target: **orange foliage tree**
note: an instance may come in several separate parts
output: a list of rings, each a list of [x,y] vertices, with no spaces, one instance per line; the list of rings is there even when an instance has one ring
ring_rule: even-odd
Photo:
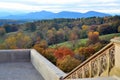
[[[54,53],[55,57],[58,59],[62,59],[66,56],[68,55],[73,56],[74,54],[72,50],[66,47],[61,47],[57,49]]]
[[[40,53],[43,54],[43,57],[46,49],[47,49],[47,42],[44,40],[40,41],[39,43],[37,43],[32,47],[35,49]]]
[[[98,42],[99,42],[99,32],[95,31],[96,32],[89,32],[88,35],[89,40],[88,43],[90,44],[94,44]]]

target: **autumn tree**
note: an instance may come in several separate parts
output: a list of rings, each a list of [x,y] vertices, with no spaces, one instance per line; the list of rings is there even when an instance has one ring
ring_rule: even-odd
[[[98,26],[96,25],[92,25],[89,27],[89,31],[97,31]]]
[[[62,59],[66,56],[68,55],[73,56],[74,54],[72,50],[66,47],[59,47],[54,53],[54,54],[57,59]]]
[[[83,25],[82,28],[82,30],[88,30],[88,26],[87,25]]]
[[[94,49],[96,53],[98,51],[106,45],[106,44],[99,42],[96,43],[88,46]]]
[[[14,24],[9,25],[11,24],[6,24],[2,26],[8,34],[10,32],[14,32],[18,31],[18,25]]]
[[[65,39],[65,33],[63,29],[59,29],[56,33],[55,38],[57,43],[63,42]]]
[[[69,35],[71,31],[71,29],[67,26],[66,25],[63,29],[65,33],[65,41],[68,41],[69,39]]]
[[[120,25],[118,28],[118,32],[120,32]]]
[[[3,43],[5,47],[5,48],[10,49],[14,49],[18,48],[16,49],[30,48],[32,43],[32,41],[30,37],[26,35],[21,32],[18,32],[17,34],[9,36],[6,40],[5,38],[5,42]]]
[[[28,30],[32,32],[34,32],[36,29],[37,28],[35,24],[30,22],[25,24],[26,28],[26,30]]]
[[[99,32],[95,31],[96,32],[89,32],[88,35],[89,41],[88,39],[88,44],[94,44],[98,42],[99,42]]]
[[[87,37],[88,27],[90,26],[86,25],[83,25],[81,30],[80,31],[80,38],[86,38]]]
[[[1,27],[0,30],[0,36],[2,36],[6,33],[5,29]]]
[[[43,53],[44,55],[45,49],[41,47],[41,44],[35,44],[33,48],[37,50],[38,52],[44,56]]]
[[[112,33],[116,32],[117,29],[115,27],[111,27],[115,25],[105,24],[101,24],[103,25],[99,25],[97,29],[98,32],[103,35]],[[117,25],[117,27],[118,27],[118,26]]]
[[[72,32],[75,32],[78,36],[79,39],[80,37],[80,31],[81,29],[77,26],[76,26],[72,28]]]
[[[48,40],[48,44],[55,44],[56,40],[55,42],[56,39],[55,38],[55,32],[52,30],[48,30],[47,33]]]
[[[79,47],[81,48],[77,49],[75,56],[76,58],[82,61],[83,61],[95,53],[95,49],[92,47]]]
[[[79,65],[80,63],[80,61],[76,59],[75,58],[70,56],[71,55],[66,55],[68,56],[65,56],[63,60],[61,59],[60,58],[57,62],[57,66],[62,70],[67,73],[68,72],[69,72]]]
[[[33,47],[35,49],[44,56],[46,55],[44,54],[46,49],[47,49],[48,46],[46,41],[45,40],[41,40],[40,42],[35,44]]]
[[[54,64],[56,65],[56,59],[54,55],[55,49],[53,48],[47,48],[45,51],[44,56],[50,61]]]
[[[73,45],[73,49],[74,48],[78,38],[78,36],[75,32],[71,32],[70,35],[70,41],[71,41]]]
[[[35,44],[39,44],[41,40],[40,36],[36,38]]]

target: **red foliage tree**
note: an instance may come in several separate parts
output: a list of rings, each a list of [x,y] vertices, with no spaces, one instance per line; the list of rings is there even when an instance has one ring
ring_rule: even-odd
[[[72,50],[66,47],[61,47],[57,49],[54,53],[55,57],[58,59],[62,59],[66,56],[68,55],[73,56],[74,54]]]

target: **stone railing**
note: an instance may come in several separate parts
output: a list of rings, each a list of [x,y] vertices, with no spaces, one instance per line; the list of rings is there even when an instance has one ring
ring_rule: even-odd
[[[109,76],[109,74],[110,70],[114,67],[115,63],[115,53],[114,55],[115,48],[114,44],[112,42],[110,43],[98,52],[96,53],[81,64],[76,68],[69,73],[68,72],[67,76],[64,77],[64,80],[67,79],[65,80],[70,79],[74,79],[85,78],[89,78],[101,76]]]

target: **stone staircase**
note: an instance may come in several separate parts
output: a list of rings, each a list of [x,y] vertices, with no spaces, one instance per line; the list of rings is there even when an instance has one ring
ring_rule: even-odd
[[[120,80],[119,76],[120,78],[120,39],[119,37],[117,38],[111,39],[111,42],[99,51],[85,61],[69,73],[65,76],[64,75],[63,80]],[[117,77],[112,77],[115,76]]]

